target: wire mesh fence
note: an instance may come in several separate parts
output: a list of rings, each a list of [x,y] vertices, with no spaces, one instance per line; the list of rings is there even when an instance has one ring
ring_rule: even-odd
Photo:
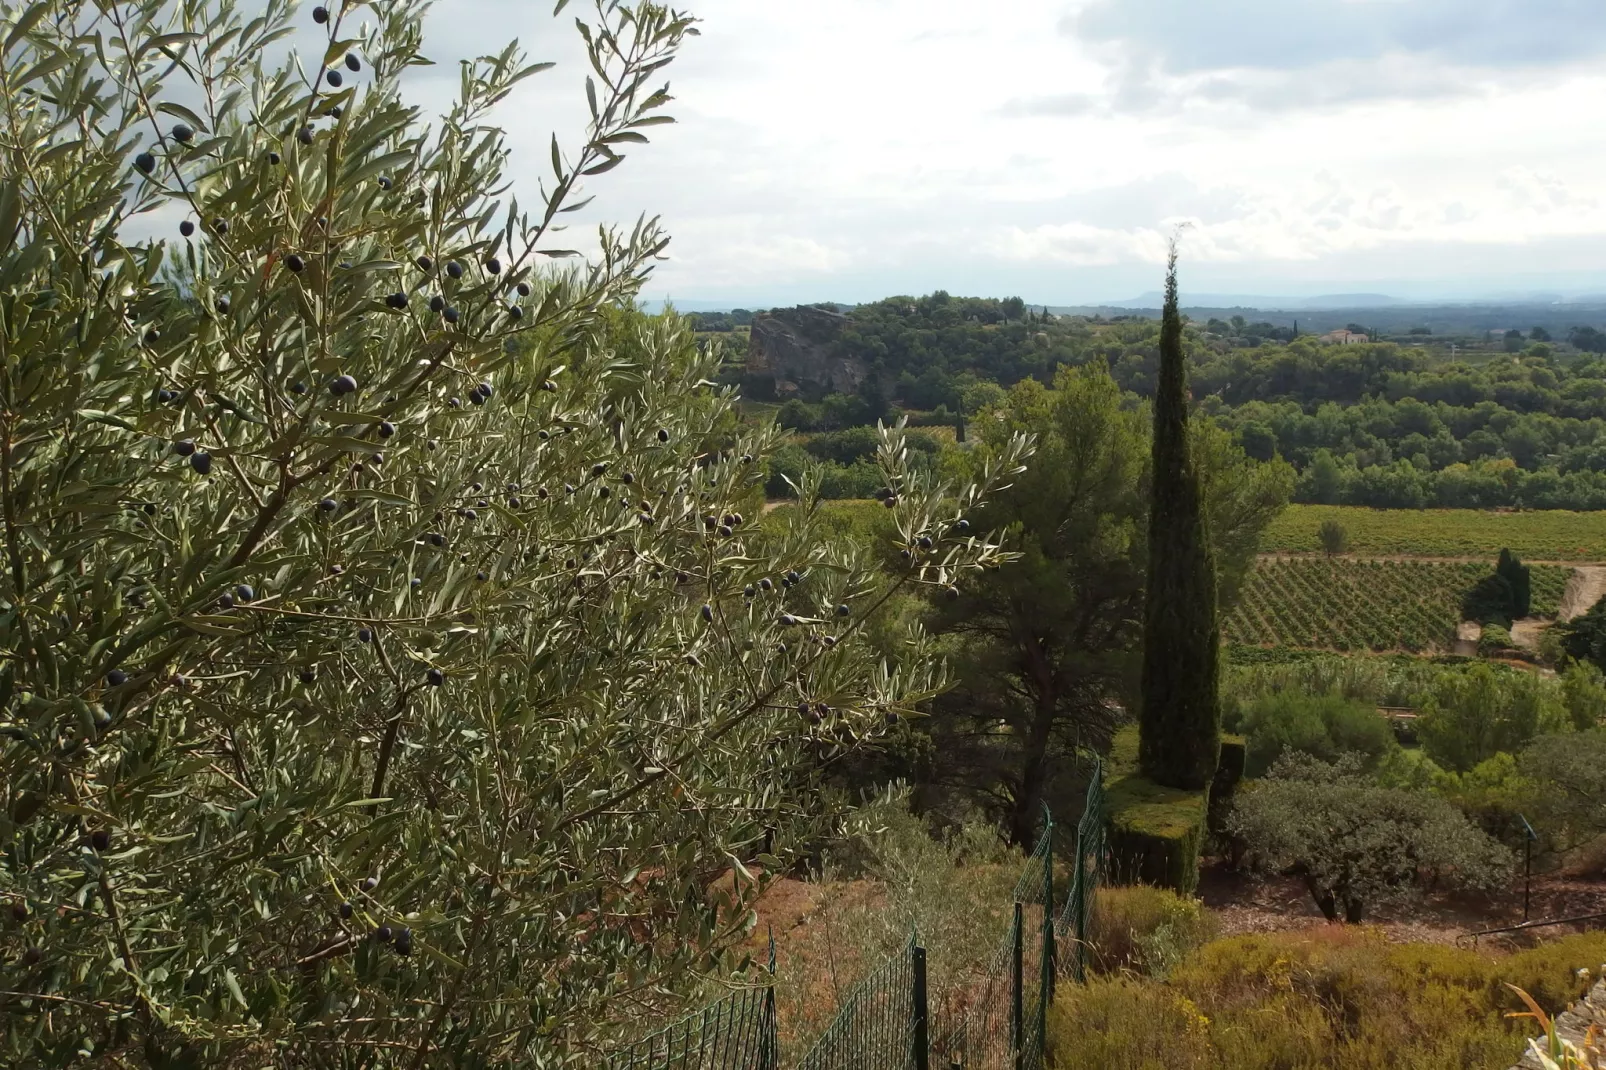
[[[796,1063],[797,1070],[1041,1070],[1048,1012],[1058,978],[1084,979],[1087,933],[1094,893],[1104,875],[1106,846],[1102,765],[1094,755],[1083,811],[1076,825],[1061,888],[1056,888],[1055,827],[1045,808],[1045,826],[1013,889],[1011,918],[979,979],[963,999],[934,1011],[929,1007],[925,950],[918,933],[880,963],[851,991],[821,1036]],[[774,991],[767,987],[742,990],[610,1056],[606,1070],[775,1070],[779,1067]],[[775,957],[771,943],[770,971],[773,980]]]
[[[924,1019],[923,994],[916,989],[916,958],[925,955],[914,934],[905,946],[890,956],[856,987],[826,1031],[799,1063],[797,1070],[907,1070],[916,1064],[917,1019]]]
[[[1101,760],[1093,756],[1093,772],[1086,793],[1083,811],[1076,828],[1070,879],[1055,926],[1055,936],[1062,960],[1061,970],[1078,982],[1085,980],[1087,936],[1094,894],[1105,874],[1107,855],[1105,810]]]
[[[774,1070],[779,1066],[773,984],[739,990],[718,1001],[610,1055],[603,1065],[608,1070]],[[774,939],[770,940],[769,973],[772,982],[775,969]]]

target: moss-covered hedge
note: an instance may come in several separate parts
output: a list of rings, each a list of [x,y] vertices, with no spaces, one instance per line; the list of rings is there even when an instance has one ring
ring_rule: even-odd
[[[1219,838],[1225,836],[1225,820],[1230,811],[1237,786],[1244,776],[1247,753],[1245,736],[1237,735],[1223,735],[1216,775],[1210,790],[1207,827],[1211,836]]]
[[[1106,806],[1110,823],[1108,843],[1112,881],[1118,884],[1150,884],[1190,895],[1198,884],[1198,863],[1206,827],[1208,792],[1165,788],[1136,774],[1137,730],[1134,726],[1122,730],[1113,740],[1106,781]]]

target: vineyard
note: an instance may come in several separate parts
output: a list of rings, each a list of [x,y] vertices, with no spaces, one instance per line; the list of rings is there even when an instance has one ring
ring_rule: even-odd
[[[1270,553],[1321,551],[1317,530],[1326,519],[1337,519],[1349,536],[1348,552],[1364,555],[1405,555],[1494,558],[1503,547],[1526,559],[1565,561],[1606,561],[1606,512],[1535,511],[1503,512],[1468,510],[1382,510],[1345,506],[1291,505],[1270,526],[1261,540],[1261,550]]]
[[[1225,638],[1232,643],[1355,651],[1449,651],[1455,641],[1463,594],[1492,571],[1487,563],[1449,563],[1313,558],[1259,561],[1245,586],[1237,607],[1224,621]],[[1532,566],[1532,612],[1539,616],[1555,615],[1571,570],[1556,566]]]

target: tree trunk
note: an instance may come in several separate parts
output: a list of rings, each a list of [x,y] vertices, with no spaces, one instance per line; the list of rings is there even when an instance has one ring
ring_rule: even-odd
[[[1332,891],[1319,889],[1312,875],[1306,874],[1304,878],[1304,882],[1314,901],[1327,920],[1331,922],[1338,920],[1338,914],[1336,898]]]
[[[1362,922],[1364,911],[1364,903],[1359,899],[1346,898],[1345,903],[1345,921],[1350,924],[1358,924]]]

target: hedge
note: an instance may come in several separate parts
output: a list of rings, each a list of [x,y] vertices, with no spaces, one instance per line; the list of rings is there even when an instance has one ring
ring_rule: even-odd
[[[1112,879],[1115,884],[1146,884],[1173,889],[1180,894],[1191,895],[1198,883],[1198,864],[1206,826],[1208,790],[1190,791],[1161,786],[1137,774],[1138,727],[1129,725],[1113,738],[1106,780],[1106,804],[1109,817],[1109,853]]]

